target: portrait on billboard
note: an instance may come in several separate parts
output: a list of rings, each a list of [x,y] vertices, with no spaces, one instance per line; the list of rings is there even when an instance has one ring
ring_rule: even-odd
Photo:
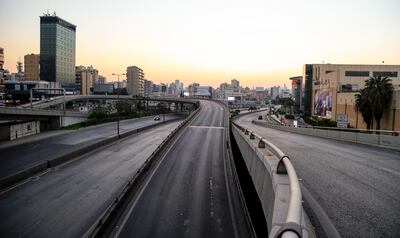
[[[315,94],[314,101],[314,115],[320,116],[322,117],[329,118],[330,120],[332,113],[332,91],[330,90],[317,90]]]

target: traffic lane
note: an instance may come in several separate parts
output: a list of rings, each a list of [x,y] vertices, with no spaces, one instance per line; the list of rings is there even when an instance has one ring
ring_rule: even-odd
[[[105,210],[129,179],[135,174],[138,169],[157,147],[180,122],[172,122],[167,124],[122,140],[72,163],[57,167],[41,177],[34,179],[0,196],[0,234],[5,237],[18,237],[22,236],[39,237],[82,237],[87,230]]]
[[[86,146],[116,135],[117,131],[117,127],[116,122],[81,129],[74,132],[69,132],[63,135],[59,135],[41,140],[6,148],[0,150],[1,155],[0,162],[0,179],[25,169],[29,168],[46,160],[50,160],[77,150]],[[122,133],[127,131],[154,124],[163,123],[160,121],[156,121],[151,117],[145,117],[147,118],[142,118],[120,121],[120,132]],[[166,115],[166,121],[170,121],[176,119],[183,118],[183,115]]]
[[[311,193],[324,210],[342,236],[347,237],[396,237],[400,231],[400,186],[400,156],[398,152],[377,147],[339,141],[285,132],[254,125],[250,122],[257,115],[252,115],[237,119],[241,125],[251,129],[276,145],[290,157],[303,184]]]
[[[191,124],[197,126],[224,126],[225,110],[223,106],[216,102],[205,100],[201,100],[200,102],[202,107],[197,118],[195,118]]]
[[[220,128],[190,125],[184,132],[164,158],[135,204],[120,231],[118,237],[235,237],[227,194],[223,161],[223,146],[224,128]]]

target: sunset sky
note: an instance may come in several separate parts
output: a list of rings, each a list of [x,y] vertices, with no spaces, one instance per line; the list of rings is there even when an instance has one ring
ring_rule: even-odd
[[[77,25],[76,65],[92,65],[110,81],[117,80],[110,74],[125,72],[127,66],[136,65],[143,69],[148,80],[167,83],[180,79],[186,85],[193,82],[216,87],[221,83],[237,78],[243,86],[269,86],[289,84],[289,77],[301,75],[304,63],[323,63],[374,64],[400,64],[400,0],[337,0],[333,1],[317,0],[302,1],[276,0],[245,1],[225,0],[140,0],[86,1],[70,0],[66,1],[54,0],[0,0],[0,46],[5,49],[5,68],[14,73],[17,59],[29,53],[40,53],[40,32],[39,17],[44,11],[56,12],[59,17]]]

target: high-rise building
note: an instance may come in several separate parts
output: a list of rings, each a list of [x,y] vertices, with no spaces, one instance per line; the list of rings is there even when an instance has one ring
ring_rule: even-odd
[[[153,82],[149,80],[144,80],[144,96],[146,97],[150,97],[152,93],[153,89]]]
[[[4,61],[4,48],[0,47],[0,69],[1,71],[5,69],[3,69]]]
[[[77,93],[84,95],[90,95],[91,82],[93,81],[93,76],[90,69],[85,68],[87,67],[81,66],[76,66],[75,69],[75,91],[77,91]]]
[[[301,112],[301,100],[302,90],[301,86],[302,80],[302,76],[297,76],[289,78],[291,80],[292,88],[292,96],[294,101],[293,110],[294,108],[294,113],[297,114]]]
[[[99,74],[98,79],[96,83],[97,84],[106,84],[107,80],[105,76],[100,75]]]
[[[93,68],[92,64],[90,67],[89,65],[86,69],[91,76],[90,81],[89,83],[91,88],[95,87],[94,86],[98,81],[99,77],[98,70],[94,68]]]
[[[4,67],[3,69],[4,61],[4,48],[0,47],[0,94],[2,94],[4,90]],[[3,96],[1,95],[0,95],[1,98]]]
[[[231,87],[235,89],[239,89],[240,85],[239,86],[239,81],[235,79],[232,79],[231,82]]]
[[[34,81],[35,80],[40,80],[40,55],[38,54],[29,54],[24,56],[24,80]]]
[[[60,82],[62,87],[72,92],[75,88],[75,70],[76,26],[54,15],[47,14],[40,17],[40,76],[41,80],[53,82]]]
[[[277,98],[278,96],[279,98],[280,87],[278,86],[273,86],[275,87],[271,87],[270,91],[271,97],[272,100],[276,100]]]
[[[140,96],[144,96],[144,73],[142,69],[136,66],[131,66],[127,67],[127,75],[126,73],[127,79],[127,91],[129,95]]]

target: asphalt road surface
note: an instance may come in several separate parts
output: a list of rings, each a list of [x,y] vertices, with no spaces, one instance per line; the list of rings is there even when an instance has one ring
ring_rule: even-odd
[[[248,237],[250,233],[246,224],[243,220],[244,216],[240,206],[233,205],[230,198],[239,194],[231,194],[227,177],[224,165],[225,131],[224,124],[226,119],[223,107],[215,102],[201,101],[202,108],[198,115],[180,135],[164,157],[132,203],[125,216],[121,218],[113,234],[116,237]]]
[[[78,149],[116,135],[117,133],[117,126],[116,122],[80,129],[72,132],[66,130],[66,134],[27,143],[6,148],[0,150],[0,179],[10,175],[31,167],[43,161],[52,159],[69,153]],[[120,133],[153,124],[162,122],[154,120],[152,116],[151,117],[147,117],[121,121],[120,124]],[[184,116],[171,114],[172,115],[166,115],[166,121],[182,118]]]
[[[82,237],[101,215],[127,182],[162,141],[181,121],[165,124],[126,138],[98,150],[82,158],[54,168],[46,174],[32,179],[26,183],[0,195],[0,237]],[[98,132],[102,134],[101,130],[97,128]]]
[[[251,120],[257,120],[258,116],[266,113],[256,113],[240,117],[236,122],[262,136],[277,146],[290,157],[298,175],[302,180],[302,184],[312,195],[328,216],[342,237],[400,237],[400,152],[382,148],[315,137],[280,131],[251,124]]]

